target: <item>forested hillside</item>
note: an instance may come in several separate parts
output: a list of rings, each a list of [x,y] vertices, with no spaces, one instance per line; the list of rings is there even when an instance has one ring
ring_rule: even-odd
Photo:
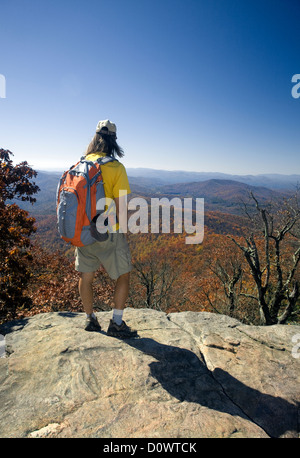
[[[146,186],[150,179],[144,178],[135,179],[129,176],[130,185],[132,191],[131,198],[139,196],[145,198],[150,205],[152,198],[167,198],[171,200],[175,197],[186,198],[204,198],[205,214],[205,228],[219,234],[230,234],[234,235],[241,234],[241,229],[249,224],[244,213],[244,205],[247,204],[254,208],[254,203],[250,197],[250,191],[254,192],[258,199],[263,203],[282,197],[288,193],[275,191],[262,187],[256,187],[232,180],[220,180],[213,179],[208,181],[156,186],[154,190]],[[34,236],[43,247],[53,251],[57,249],[69,252],[69,248],[59,237],[56,227],[56,191],[60,173],[51,173],[39,172],[37,176],[36,182],[40,189],[34,205],[27,202],[22,202],[18,204],[35,217],[37,222],[37,231]]]
[[[293,189],[285,190],[272,190],[262,186],[258,187],[233,180],[213,179],[197,182],[166,184],[158,178],[154,185],[150,177],[129,177],[132,193],[131,198],[142,196],[150,203],[152,198],[204,198],[204,239],[202,244],[189,245],[185,243],[185,233],[155,234],[151,233],[149,205],[149,233],[127,234],[132,253],[133,269],[131,276],[131,290],[127,305],[135,307],[147,307],[165,311],[203,310],[226,314],[251,324],[282,322],[299,320],[299,233],[299,201]],[[52,310],[82,310],[77,288],[78,274],[74,269],[74,248],[61,240],[57,232],[55,208],[56,190],[60,174],[39,172],[36,178],[40,190],[33,205],[28,202],[17,202],[35,218],[37,231],[31,236],[34,247],[32,253],[34,260],[31,279],[24,294],[31,302],[29,309],[18,311],[19,316]],[[99,271],[95,285],[95,306],[102,310],[108,310],[111,303],[113,284],[103,269]],[[281,240],[275,236],[281,231]],[[269,227],[264,226],[267,219]]]

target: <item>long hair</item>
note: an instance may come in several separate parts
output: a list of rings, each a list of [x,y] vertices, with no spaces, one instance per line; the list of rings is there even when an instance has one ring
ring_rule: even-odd
[[[124,153],[123,149],[119,146],[116,140],[116,136],[112,134],[107,134],[100,132],[95,134],[86,151],[85,156],[92,153],[101,152],[105,153],[109,156],[114,157],[117,155],[119,157],[123,157]],[[105,129],[106,128],[102,128],[102,132]]]

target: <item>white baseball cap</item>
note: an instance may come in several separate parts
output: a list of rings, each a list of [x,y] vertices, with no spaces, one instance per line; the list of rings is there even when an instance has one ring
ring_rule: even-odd
[[[96,128],[96,132],[99,133],[105,133],[111,135],[116,135],[116,125],[108,120],[101,120],[103,121],[99,121]]]

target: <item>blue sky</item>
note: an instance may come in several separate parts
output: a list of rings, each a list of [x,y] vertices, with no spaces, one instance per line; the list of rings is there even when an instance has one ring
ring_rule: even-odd
[[[15,163],[26,159],[35,169],[57,169],[69,167],[82,155],[94,133],[97,122],[101,119],[109,119],[117,124],[119,142],[126,152],[123,162],[126,167],[146,167],[159,169],[216,172],[241,174],[280,173],[300,173],[300,100],[291,96],[293,74],[300,74],[300,42],[299,38],[300,0],[15,0],[0,0],[1,28],[0,57],[0,72],[6,79],[6,98],[0,98],[0,147],[13,151]]]

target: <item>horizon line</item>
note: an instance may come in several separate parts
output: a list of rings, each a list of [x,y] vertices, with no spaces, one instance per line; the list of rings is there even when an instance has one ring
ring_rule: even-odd
[[[198,174],[215,174],[231,176],[248,177],[277,176],[291,177],[293,176],[300,177],[300,173],[289,173],[269,172],[265,173],[261,172],[256,174],[252,173],[219,172],[217,171],[195,171],[176,169],[171,170],[167,169],[158,169],[147,167],[126,167],[126,170],[150,170],[160,172],[174,173],[178,173],[183,172],[181,173]],[[68,170],[68,168],[61,168],[36,168],[35,170],[38,172],[50,172],[54,173],[55,172],[60,173]]]

